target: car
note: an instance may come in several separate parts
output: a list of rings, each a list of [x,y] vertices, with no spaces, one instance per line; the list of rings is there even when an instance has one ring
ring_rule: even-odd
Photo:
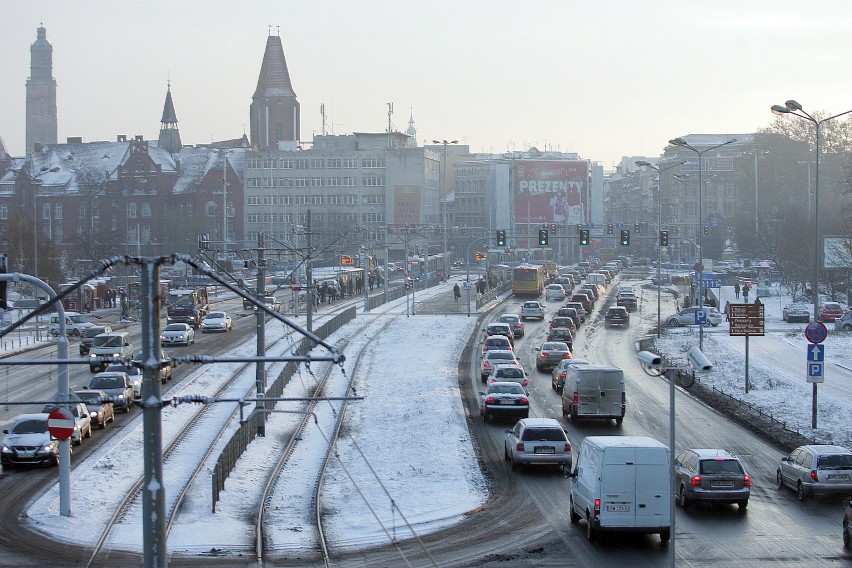
[[[499,322],[509,324],[511,327],[515,338],[518,339],[523,337],[525,333],[525,326],[519,314],[504,314],[499,317]]]
[[[79,401],[71,401],[62,405],[70,410],[74,417],[75,425],[71,437],[72,445],[81,445],[84,438],[90,438],[92,434],[92,420],[89,414],[89,411],[85,402]],[[47,403],[42,409],[42,413],[48,414],[58,406],[52,403]]]
[[[97,374],[92,378],[88,386],[88,390],[103,390],[110,396],[113,403],[116,407],[126,413],[128,412],[135,399],[133,383],[127,373],[115,371],[106,372],[106,371]]]
[[[536,368],[540,371],[547,371],[560,363],[562,359],[567,359],[572,357],[571,350],[566,342],[546,341],[539,347],[534,348],[537,352],[536,359]]]
[[[811,317],[811,312],[805,304],[797,303],[785,305],[782,310],[782,319],[787,322],[792,322],[797,321],[805,323],[810,323]]]
[[[202,333],[217,331],[227,332],[232,330],[233,326],[232,318],[225,311],[210,311],[202,321],[200,326]]]
[[[809,495],[852,495],[852,450],[840,446],[811,444],[798,447],[787,456],[783,457],[776,472],[776,486],[780,489],[786,486],[795,490],[800,501]]]
[[[665,321],[668,326],[673,327],[692,325],[696,325],[696,313],[702,309],[696,305],[682,310],[677,313],[667,317]],[[721,324],[723,317],[714,307],[704,306],[705,317],[706,321],[705,325],[710,325],[715,327]]]
[[[568,346],[570,350],[573,346],[573,333],[568,327],[555,327],[549,329],[546,340],[549,342],[565,342]]]
[[[188,345],[195,343],[195,330],[191,325],[184,323],[168,323],[163,329],[161,333],[161,343],[164,345]]]
[[[551,373],[552,379],[552,389],[561,394],[563,388],[566,375],[566,370],[569,365],[585,365],[590,363],[586,360],[582,359],[563,359],[557,366],[553,368]]]
[[[847,310],[841,318],[835,319],[835,331],[852,331],[852,310]]]
[[[109,396],[105,391],[84,389],[75,391],[75,394],[86,404],[93,426],[97,426],[100,429],[105,429],[107,424],[115,420],[113,403],[108,400]]]
[[[81,330],[80,335],[81,339],[79,345],[79,352],[81,356],[88,355],[91,348],[94,337],[102,333],[111,333],[113,330],[111,326],[107,325],[95,325]]]
[[[5,436],[0,453],[0,463],[5,470],[18,465],[40,465],[45,464],[55,466],[59,464],[59,442],[51,436],[48,430],[48,414],[40,413],[19,414],[10,428],[4,430]]]
[[[630,315],[626,307],[620,306],[610,306],[605,314],[605,327],[609,327],[615,325],[620,325],[628,327],[630,323]]]
[[[482,354],[490,350],[512,350],[512,344],[508,337],[500,335],[490,335],[484,342],[482,346]]]
[[[634,286],[629,284],[620,284],[617,288],[617,293],[624,292],[636,293],[636,290]]]
[[[844,515],[842,523],[842,540],[843,544],[846,549],[852,549],[852,499],[844,501]]]
[[[503,381],[497,381],[489,384],[485,391],[480,392],[481,398],[481,416],[485,422],[496,417],[526,418],[529,414],[529,401],[527,393],[524,387],[515,382]]]
[[[576,323],[573,317],[566,315],[556,315],[551,319],[550,326],[549,324],[550,329],[559,328],[566,328],[570,330],[572,334],[576,332],[577,328]]]
[[[569,301],[564,304],[564,307],[570,308],[574,308],[577,312],[579,316],[579,320],[580,324],[585,323],[588,312],[582,302],[574,301]]]
[[[736,503],[741,510],[747,507],[750,494],[751,479],[738,457],[723,449],[688,449],[679,454],[674,461],[674,472],[677,503],[684,508],[694,501],[704,501],[716,503]]]
[[[504,439],[504,460],[511,462],[512,470],[518,470],[521,466],[532,465],[555,465],[561,468],[563,473],[570,471],[572,463],[572,447],[565,432],[557,420],[552,418],[523,418],[516,423],[512,429],[506,431],[506,435]]]
[[[514,351],[505,351],[491,350],[484,354],[480,362],[480,368],[481,380],[484,384],[493,372],[496,365],[506,364],[513,365],[520,365],[515,355]]]
[[[511,343],[514,344],[514,336],[511,327],[508,323],[498,322],[491,322],[483,330],[484,335],[483,340],[493,335],[499,335],[508,338]]]
[[[545,287],[545,301],[565,301],[566,292],[561,284],[550,284]]]
[[[456,268],[465,266],[465,261],[462,259],[455,259],[452,264],[452,267],[456,267]]]
[[[619,291],[616,296],[616,305],[624,307],[629,310],[636,310],[638,306],[638,299],[634,292],[628,291]]]
[[[574,278],[569,274],[561,275],[554,279],[553,284],[557,284],[562,285],[564,289],[567,293],[573,290],[574,286]]]
[[[571,307],[561,307],[557,312],[556,316],[563,317],[570,317],[573,321],[576,328],[578,328],[581,324],[581,320],[579,311],[575,308]]]
[[[265,296],[263,299],[263,303],[265,307],[273,311],[277,312],[281,312],[281,305],[280,301],[276,298],[272,296]],[[258,307],[253,306],[256,312],[257,308]]]
[[[602,286],[594,284],[587,284],[582,285],[578,291],[581,292],[588,292],[593,302],[596,302],[605,292]]]
[[[522,321],[532,318],[538,319],[543,321],[545,316],[544,317],[545,308],[539,301],[527,301],[522,304],[520,315]]]
[[[515,382],[521,385],[524,389],[528,391],[529,381],[528,377],[524,369],[519,365],[503,365],[499,364],[494,366],[494,369],[490,379],[491,382],[503,381],[506,382]]]
[[[590,297],[587,293],[576,292],[570,298],[571,302],[579,302],[583,307],[586,313],[590,313],[592,311],[593,305],[592,299]]]
[[[843,309],[842,305],[836,302],[824,302],[819,308],[818,312],[819,316],[818,320],[822,322],[833,322],[838,318],[842,317],[844,309]]]

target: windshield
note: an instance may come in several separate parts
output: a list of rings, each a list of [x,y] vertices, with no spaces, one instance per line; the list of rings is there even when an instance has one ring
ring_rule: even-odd
[[[566,434],[559,428],[527,428],[521,438],[525,441],[566,441]]]
[[[522,387],[519,385],[512,384],[514,385],[493,385],[488,389],[489,394],[493,394],[497,393],[502,394],[519,394],[523,395],[526,394]]]
[[[85,323],[89,323],[89,321],[86,316],[82,314],[78,314],[78,315],[69,316],[69,320],[73,323],[76,324]]]
[[[93,378],[90,384],[90,388],[107,389],[116,389],[114,388],[122,389],[125,385],[124,379],[119,376],[105,376],[101,377],[97,377]]]
[[[185,324],[168,324],[164,329],[164,331],[178,331],[182,332],[187,330]]]
[[[31,420],[25,420],[18,423],[12,428],[11,433],[16,434],[21,434],[44,433],[48,431],[47,426],[47,420],[46,418],[42,420],[37,419]]]
[[[122,347],[122,337],[117,335],[105,335],[101,336],[96,336],[93,340],[93,347],[114,347],[118,348]]]
[[[223,319],[225,316],[224,312],[210,312],[206,317],[206,319]]]

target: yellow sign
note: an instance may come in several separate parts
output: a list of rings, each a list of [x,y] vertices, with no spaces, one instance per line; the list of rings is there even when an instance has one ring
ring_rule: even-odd
[[[343,255],[342,257],[341,255],[341,264],[344,265],[352,265],[353,263],[353,258],[350,256]]]

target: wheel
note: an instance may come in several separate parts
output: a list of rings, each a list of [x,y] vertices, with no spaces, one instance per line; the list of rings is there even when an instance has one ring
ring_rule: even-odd
[[[593,528],[590,513],[586,510],[586,532],[587,540],[591,542],[595,540],[597,536],[597,531]]]
[[[487,375],[481,375],[481,381],[483,384],[487,382]]]
[[[576,423],[578,419],[578,414],[576,409],[572,407],[568,418],[569,422],[574,423]]]
[[[72,336],[76,336],[79,337],[81,333],[79,329],[74,328],[73,330],[72,328]]]
[[[852,331],[852,324],[845,324],[842,326],[842,330],[847,332]]]
[[[80,435],[76,440],[72,440],[72,445],[82,446],[83,437],[83,435],[82,431]]]
[[[680,323],[677,319],[673,318],[667,321],[667,325],[670,327],[679,327]]]
[[[744,510],[747,508],[748,504],[748,500],[746,499],[747,500],[742,500],[737,502],[738,507],[740,510]]]
[[[670,539],[670,530],[664,530],[659,533],[661,543],[667,544]]]
[[[482,418],[484,422],[488,422],[489,420],[488,414],[483,410],[481,413]]]
[[[90,425],[85,435],[86,438],[91,438],[92,434],[92,429],[91,425]]]
[[[511,464],[511,470],[516,472],[519,468],[519,464],[514,459],[512,454],[510,454],[509,457]]]
[[[616,426],[620,427],[621,426],[623,421],[623,417],[620,417],[615,419]]]
[[[107,420],[105,416],[104,418],[99,424],[99,429],[104,430],[106,427]]]
[[[843,531],[842,535],[844,548],[848,549],[852,548],[852,540],[849,534],[849,527],[848,523],[844,518],[843,527]]]
[[[714,324],[709,324],[713,327],[717,327],[721,324],[716,323]]]
[[[507,461],[511,461],[511,458],[507,449],[504,444],[504,460]]]
[[[782,489],[784,485],[783,481],[783,477],[780,469],[778,469],[776,473],[776,488],[778,489]]]
[[[805,492],[804,487],[801,481],[800,480],[797,484],[797,497],[800,502],[805,500]]]
[[[577,524],[581,518],[579,514],[575,510],[573,504],[573,499],[569,495],[569,516],[571,524]]]
[[[688,507],[689,503],[688,498],[687,500],[685,486],[681,485],[678,494],[677,500],[677,504],[684,508],[684,509]]]
[[[567,410],[563,404],[562,409],[562,414],[563,418],[567,418],[569,415],[568,411]]]

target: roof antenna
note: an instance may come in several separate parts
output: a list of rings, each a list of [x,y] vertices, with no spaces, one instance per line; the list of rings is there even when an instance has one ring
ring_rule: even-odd
[[[272,25],[268,25],[268,35],[271,36],[271,31]]]

